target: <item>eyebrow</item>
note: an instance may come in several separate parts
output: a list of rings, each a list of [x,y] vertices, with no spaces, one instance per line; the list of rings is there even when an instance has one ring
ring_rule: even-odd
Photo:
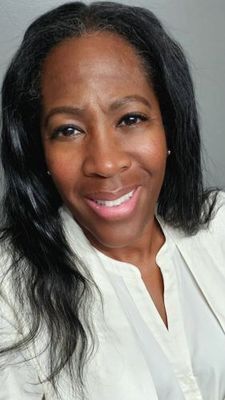
[[[46,127],[48,124],[49,119],[53,116],[59,114],[69,114],[75,116],[80,116],[85,113],[84,112],[85,110],[81,108],[77,107],[67,106],[62,106],[60,107],[56,107],[50,110],[44,120],[44,126]]]
[[[112,103],[109,108],[111,110],[116,110],[122,106],[127,104],[131,102],[140,102],[147,106],[147,107],[151,108],[151,104],[150,103],[145,97],[138,95],[130,95],[117,100]]]
[[[50,118],[55,115],[58,114],[69,114],[75,116],[81,116],[85,113],[85,109],[83,108],[76,107],[70,106],[62,106],[60,107],[56,107],[50,110],[44,120],[44,126],[46,127]],[[151,108],[151,104],[150,103],[145,97],[138,95],[129,95],[131,96],[126,96],[120,99],[116,100],[110,105],[109,109],[110,111],[114,111],[127,104],[133,102],[140,102],[146,106],[150,108]]]

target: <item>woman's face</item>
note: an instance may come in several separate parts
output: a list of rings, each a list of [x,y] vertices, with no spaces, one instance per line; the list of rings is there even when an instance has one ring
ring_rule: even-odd
[[[43,143],[47,165],[59,194],[87,236],[96,247],[119,248],[134,244],[150,227],[154,219],[154,210],[163,181],[167,156],[167,149],[164,129],[158,102],[153,90],[146,77],[139,58],[132,47],[122,37],[106,32],[89,34],[65,41],[51,51],[44,63],[42,74],[42,92],[43,100],[42,131]]]

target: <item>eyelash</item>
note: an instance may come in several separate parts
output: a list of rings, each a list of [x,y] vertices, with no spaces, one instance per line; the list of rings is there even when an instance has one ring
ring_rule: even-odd
[[[148,117],[140,113],[131,113],[122,117],[119,121],[118,125],[121,126],[131,126],[136,125],[142,122],[144,122],[148,120]],[[122,125],[123,122],[128,122],[128,120],[131,119],[133,119],[133,121],[131,120],[129,122],[132,122],[130,123],[126,123]],[[136,121],[139,119],[139,122]]]
[[[142,122],[148,121],[148,117],[140,113],[129,113],[122,117],[119,121],[117,125],[117,126],[122,127],[127,127],[140,124]],[[63,125],[53,131],[53,133],[51,137],[52,139],[57,138],[60,134],[60,133],[65,137],[69,137],[73,135],[76,129],[79,133],[74,136],[77,136],[82,133],[83,133],[83,130],[74,125]],[[73,130],[72,131],[70,135],[69,130]]]
[[[76,130],[80,132],[76,135],[76,136],[83,132],[81,129],[74,125],[70,125],[65,125],[61,126],[53,131],[53,134],[51,136],[52,139],[56,138],[61,135],[59,134],[61,133],[62,135],[60,136],[68,137],[72,136],[74,131]],[[70,135],[69,130],[73,130],[72,131]]]

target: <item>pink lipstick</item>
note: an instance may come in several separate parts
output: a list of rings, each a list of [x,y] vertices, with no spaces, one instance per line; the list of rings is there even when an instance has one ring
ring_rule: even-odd
[[[109,195],[110,196],[101,196],[105,198],[98,198],[86,198],[86,201],[91,209],[102,218],[110,220],[114,220],[129,217],[132,213],[136,207],[138,200],[140,189],[140,187],[136,187],[136,188],[126,193],[119,197],[115,198],[115,194],[113,197]]]

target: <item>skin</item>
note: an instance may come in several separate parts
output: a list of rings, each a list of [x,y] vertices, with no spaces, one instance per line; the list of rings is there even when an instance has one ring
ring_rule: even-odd
[[[115,34],[104,32],[97,32],[64,41],[50,52],[44,63],[42,73],[42,93],[43,101],[42,124],[42,138],[47,165],[57,189],[63,200],[90,241],[94,246],[107,255],[118,260],[128,262],[139,268],[144,282],[165,324],[167,324],[166,313],[163,300],[163,282],[160,270],[155,261],[156,255],[164,241],[164,236],[154,216],[155,207],[164,178],[167,156],[167,148],[164,128],[158,102],[138,55],[128,42]],[[138,198],[136,206],[129,217],[120,217],[108,220],[98,215],[86,202],[93,194],[101,198],[101,193],[109,192],[113,194],[122,189],[128,192],[138,186]]]

